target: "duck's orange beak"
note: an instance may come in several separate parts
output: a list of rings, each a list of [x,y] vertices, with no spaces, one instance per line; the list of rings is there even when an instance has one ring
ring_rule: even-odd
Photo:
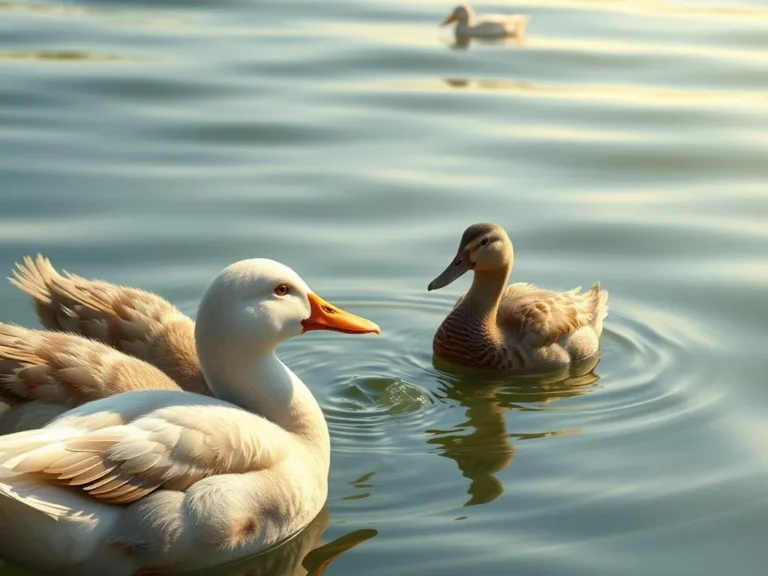
[[[327,302],[311,291],[308,295],[310,307],[310,316],[301,322],[305,332],[313,330],[327,330],[351,334],[380,333],[380,329],[378,325],[368,320],[345,311]]]
[[[441,25],[444,26],[456,21],[458,17],[457,16],[455,12],[445,19]]]

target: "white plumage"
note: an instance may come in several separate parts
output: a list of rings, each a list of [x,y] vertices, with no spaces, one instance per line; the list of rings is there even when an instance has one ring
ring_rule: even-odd
[[[476,16],[471,6],[467,4],[463,4],[456,7],[444,21],[443,26],[456,22],[455,35],[459,38],[483,38],[488,39],[510,37],[523,37],[530,17],[522,15],[488,15]]]

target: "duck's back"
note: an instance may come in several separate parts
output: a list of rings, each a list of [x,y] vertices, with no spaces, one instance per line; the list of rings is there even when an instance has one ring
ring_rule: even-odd
[[[531,368],[546,367],[579,361],[595,354],[599,348],[599,338],[602,332],[604,319],[607,313],[608,292],[600,290],[599,283],[584,293],[578,288],[565,292],[556,292],[537,288],[530,284],[519,283],[507,286],[498,315],[498,323],[505,335],[505,341],[509,347],[519,347]]]
[[[558,292],[542,289],[528,283],[516,283],[507,287],[502,298],[498,314],[498,323],[502,329],[518,333],[520,340],[537,344],[552,343],[584,326],[592,326],[598,333],[602,333],[602,321],[607,311],[607,292],[600,290],[599,283],[584,293],[578,288],[565,292]]]
[[[528,17],[513,15],[483,15],[478,21],[472,24],[457,28],[458,35],[472,36],[480,38],[499,38],[523,35],[528,21]]]

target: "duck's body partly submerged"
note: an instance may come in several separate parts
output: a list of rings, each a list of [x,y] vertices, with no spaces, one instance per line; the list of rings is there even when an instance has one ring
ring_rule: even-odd
[[[232,264],[215,279],[201,302],[195,334],[203,375],[215,398],[181,391],[161,372],[146,364],[144,386],[167,389],[132,391],[97,400],[66,412],[45,427],[0,437],[0,558],[45,573],[132,575],[146,569],[174,572],[215,565],[252,554],[290,537],[314,518],[326,501],[330,451],[328,428],[318,404],[305,384],[276,357],[275,349],[281,341],[309,330],[326,329],[355,333],[378,331],[378,326],[325,303],[289,268],[265,259]],[[110,385],[110,366],[100,364],[109,357],[114,365],[141,363],[95,342],[62,333],[80,363],[75,369],[81,380],[92,374],[105,390],[120,391],[119,384]]]
[[[476,16],[471,6],[465,4],[456,7],[448,18],[443,22],[443,26],[456,22],[455,35],[460,38],[478,38],[489,39],[511,37],[522,37],[531,17],[522,15],[490,15]]]
[[[433,348],[435,356],[451,363],[472,368],[523,371],[541,371],[553,369],[589,358],[597,353],[607,310],[608,293],[596,285],[586,292],[576,289],[566,292],[553,292],[522,283],[506,285],[513,263],[513,249],[505,230],[490,224],[476,224],[465,230],[459,250],[452,264],[429,286],[430,290],[445,286],[470,269],[475,270],[471,289],[461,297],[435,334]]]
[[[0,460],[3,466],[0,492],[5,498],[0,503],[0,550],[5,560],[52,573],[133,575],[142,567],[155,567],[173,571],[211,566],[253,554],[290,536],[312,520],[326,500],[330,446],[318,407],[315,421],[317,434],[313,441],[287,431],[264,418],[217,399],[176,391],[141,391],[95,401],[67,413],[43,429],[8,436],[0,440]]]

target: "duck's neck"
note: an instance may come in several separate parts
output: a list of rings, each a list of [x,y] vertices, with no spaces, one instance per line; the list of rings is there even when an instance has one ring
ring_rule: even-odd
[[[271,421],[295,436],[319,455],[330,455],[330,443],[327,425],[320,407],[308,387],[286,366],[277,357],[273,349],[250,357],[246,364],[234,361],[232,357],[203,362],[205,378],[216,397],[242,407]]]
[[[511,265],[497,270],[475,271],[472,284],[462,303],[471,306],[489,322],[495,321],[499,306],[510,274]]]

